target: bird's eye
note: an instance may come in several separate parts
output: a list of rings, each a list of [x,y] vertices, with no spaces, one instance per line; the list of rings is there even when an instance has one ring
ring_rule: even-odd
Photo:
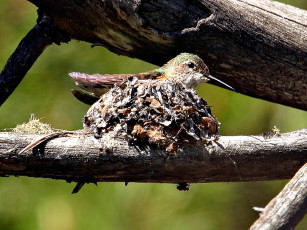
[[[192,62],[187,62],[188,67],[190,68],[194,68],[195,66],[196,65]]]

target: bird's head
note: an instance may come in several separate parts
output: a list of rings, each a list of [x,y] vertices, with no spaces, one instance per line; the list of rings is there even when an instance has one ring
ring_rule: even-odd
[[[233,88],[209,74],[209,70],[203,60],[198,56],[193,54],[187,53],[181,53],[161,67],[164,73],[168,80],[176,82],[180,82],[188,88],[194,88],[207,82],[210,80],[214,80],[231,89],[234,90]]]

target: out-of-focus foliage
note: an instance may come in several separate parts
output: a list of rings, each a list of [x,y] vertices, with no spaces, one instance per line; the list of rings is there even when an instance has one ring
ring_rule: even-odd
[[[77,194],[71,195],[74,184],[48,179],[7,177],[9,178],[0,178],[0,229],[12,230],[23,229],[65,230],[80,229],[174,229],[178,230],[195,229],[247,229],[259,215],[252,211],[253,206],[263,207],[281,190],[287,181],[243,183],[218,183],[193,185],[188,193],[176,191],[175,185],[159,184],[130,184],[126,187],[121,183],[100,183],[98,187],[88,184]],[[93,73],[135,73],[155,68],[155,66],[138,60],[116,55],[101,47],[91,48],[89,43],[73,41],[60,46],[54,45],[48,48],[33,66],[20,85],[0,109],[0,129],[13,128],[18,124],[28,121],[32,112],[45,123],[50,123],[54,128],[71,130],[82,129],[82,118],[89,107],[75,100],[70,92],[70,88],[76,88],[67,73],[74,71]],[[307,126],[306,112],[252,98],[224,90],[214,86],[205,85],[198,88],[199,93],[212,107],[213,112],[221,123],[221,135],[241,135],[258,134],[269,130],[275,125],[283,132],[299,129]],[[0,70],[25,34],[34,26],[36,18],[36,8],[29,2],[22,0],[6,1],[0,0]],[[307,9],[307,0],[285,1],[286,2]],[[296,229],[306,229],[306,218]]]

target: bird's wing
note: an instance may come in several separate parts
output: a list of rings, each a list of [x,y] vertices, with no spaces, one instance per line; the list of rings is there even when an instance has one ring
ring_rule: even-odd
[[[92,104],[97,101],[99,97],[109,91],[109,90],[114,84],[118,83],[118,84],[126,80],[131,76],[134,76],[141,80],[154,79],[158,77],[161,73],[157,70],[153,70],[148,72],[135,74],[94,74],[92,75],[84,73],[74,72],[68,74],[75,80],[75,84],[82,89],[86,91],[91,93],[91,95],[80,91],[74,90],[72,92],[75,97],[79,100],[87,104]]]
[[[90,75],[90,74],[75,72],[69,73],[69,75],[74,79],[77,86],[89,92],[94,94],[97,97],[99,97],[108,91],[114,84],[119,83],[120,83],[128,78],[132,74],[111,74],[113,75],[107,74],[102,75],[100,74],[96,74]]]
[[[93,93],[96,97],[100,97],[100,96],[108,91],[114,84],[123,82],[123,81],[128,79],[130,76],[134,76],[141,80],[151,79],[155,79],[162,74],[156,70],[152,71],[146,72],[143,73],[131,74],[94,74],[92,75],[84,73],[74,72],[68,74],[74,79],[77,86],[89,92]]]

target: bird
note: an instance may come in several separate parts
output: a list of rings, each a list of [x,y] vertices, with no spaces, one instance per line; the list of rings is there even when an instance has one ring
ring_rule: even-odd
[[[110,90],[114,85],[122,82],[133,76],[137,78],[141,81],[156,80],[183,84],[188,89],[194,89],[198,86],[203,84],[211,80],[216,82],[222,86],[235,91],[231,86],[209,74],[209,69],[202,59],[197,55],[189,53],[181,53],[159,68],[146,72],[134,74],[94,74],[92,75],[84,73],[74,72],[68,74],[75,80],[76,85],[82,89],[89,92],[91,94],[87,94],[81,91],[76,90],[72,90],[73,95],[79,100],[87,104],[93,104],[104,94]]]

